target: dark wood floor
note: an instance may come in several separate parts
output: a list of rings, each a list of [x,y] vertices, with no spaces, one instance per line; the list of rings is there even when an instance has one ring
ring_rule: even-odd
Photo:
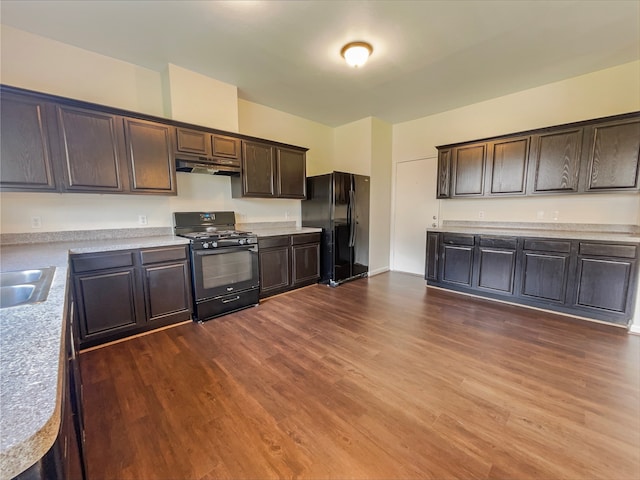
[[[390,272],[333,288],[317,285],[264,301],[260,306],[199,325],[187,324],[82,354],[89,479],[335,478],[392,479],[398,478],[443,479],[640,479],[640,338],[612,328],[426,288],[422,278]]]

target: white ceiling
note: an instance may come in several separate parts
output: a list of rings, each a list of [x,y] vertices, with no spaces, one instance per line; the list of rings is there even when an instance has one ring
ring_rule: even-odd
[[[239,97],[335,127],[371,115],[394,124],[559,80],[640,59],[640,0],[604,1],[593,0],[437,1],[178,1],[162,0],[112,1],[2,0],[0,4],[1,23],[158,71],[172,63],[237,86]],[[348,68],[338,53],[345,43],[356,40],[369,41],[375,50],[367,65],[359,69]]]

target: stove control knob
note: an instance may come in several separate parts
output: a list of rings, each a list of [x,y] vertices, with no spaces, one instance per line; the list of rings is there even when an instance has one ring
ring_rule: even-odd
[[[238,240],[238,244],[241,245],[242,245],[247,243],[246,239],[242,238],[241,238]]]
[[[209,243],[205,242],[202,243],[203,248],[209,248]]]
[[[211,243],[211,247],[214,248],[216,248],[218,245],[217,241],[212,241]]]

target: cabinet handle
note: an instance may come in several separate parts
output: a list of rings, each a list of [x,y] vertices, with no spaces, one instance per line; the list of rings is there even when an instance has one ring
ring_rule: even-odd
[[[240,298],[240,296],[237,296],[231,299],[222,300],[222,304],[223,302],[224,304],[239,300]]]

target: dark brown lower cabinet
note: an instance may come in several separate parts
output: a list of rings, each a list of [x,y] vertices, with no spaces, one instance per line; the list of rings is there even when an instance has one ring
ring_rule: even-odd
[[[472,283],[472,275],[474,256],[474,250],[475,238],[471,235],[461,235],[445,233],[443,236],[441,250],[441,279],[443,283],[460,285],[471,287]]]
[[[514,291],[514,280],[516,253],[515,249],[511,250],[506,250],[489,247],[480,246],[478,250],[478,275],[477,288],[503,294],[513,295]]]
[[[265,297],[297,288],[317,282],[320,276],[320,233],[287,235],[258,238],[260,274],[260,298]]]
[[[609,311],[615,314],[624,314],[632,309],[633,292],[632,288],[635,283],[634,273],[637,268],[636,246],[626,245],[611,245],[591,243],[581,243],[578,257],[575,300],[574,305],[578,308],[589,310],[599,310]]]
[[[188,253],[187,246],[173,247],[72,255],[71,262],[74,279],[74,291],[77,304],[80,339],[80,346],[84,348],[128,336],[137,333],[191,318],[192,311]]]
[[[166,324],[190,319],[192,304],[190,276],[190,268],[188,253],[184,247],[167,247],[141,250],[142,276],[146,315],[146,322],[157,324]]]
[[[525,239],[523,243],[523,249],[521,257],[522,283],[520,294],[525,297],[546,302],[565,303],[569,280],[572,246],[571,241],[559,240]]]
[[[569,239],[555,239],[512,237],[500,237],[440,232],[427,232],[425,276],[427,284],[458,291],[571,314],[627,326],[633,316],[638,272],[638,245],[615,242],[587,242]]]

